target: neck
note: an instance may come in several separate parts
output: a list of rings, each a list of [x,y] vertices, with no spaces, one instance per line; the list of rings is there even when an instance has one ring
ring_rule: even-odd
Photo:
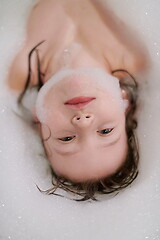
[[[68,68],[73,69],[77,69],[85,67],[101,68],[102,69],[107,73],[111,73],[110,67],[107,61],[101,56],[95,56],[94,53],[90,53],[86,48],[79,43],[75,42],[73,42],[69,44],[64,48],[62,49],[57,53],[56,60],[58,59],[58,63],[52,72],[50,72],[49,76],[46,76],[46,80],[45,82],[49,79],[57,72],[63,69]]]

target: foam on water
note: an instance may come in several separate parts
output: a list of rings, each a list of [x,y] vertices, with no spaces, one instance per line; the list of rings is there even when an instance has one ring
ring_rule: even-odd
[[[139,34],[146,45],[149,51],[151,58],[150,68],[147,73],[138,78],[142,81],[140,94],[141,102],[138,113],[139,122],[138,133],[140,145],[140,153],[141,157],[140,172],[139,176],[132,186],[114,198],[110,198],[103,196],[99,202],[85,203],[78,203],[67,199],[54,196],[46,196],[37,191],[36,184],[43,189],[51,186],[48,162],[45,160],[39,139],[31,127],[14,113],[13,108],[16,112],[16,96],[12,96],[6,88],[4,84],[10,62],[23,41],[24,28],[27,14],[33,3],[31,0],[2,0],[0,3],[0,31],[1,35],[0,52],[0,67],[1,71],[0,92],[0,127],[1,131],[0,144],[0,175],[1,179],[0,184],[1,197],[0,200],[0,239],[5,240],[9,239],[20,240],[41,240],[45,239],[50,240],[82,239],[86,240],[90,239],[97,240],[102,239],[116,240],[114,239],[131,240],[160,240],[160,210],[159,206],[160,196],[160,163],[159,159],[160,151],[160,129],[159,125],[160,117],[160,83],[159,79],[160,73],[159,61],[160,55],[160,32],[157,30],[160,18],[159,14],[160,6],[159,0],[134,0],[130,1],[108,0],[109,5],[120,18],[133,28],[135,34]]]

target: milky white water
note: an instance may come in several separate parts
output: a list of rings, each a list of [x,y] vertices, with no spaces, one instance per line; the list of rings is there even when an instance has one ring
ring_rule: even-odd
[[[0,127],[1,131],[0,142],[0,239],[5,240],[9,239],[18,240],[79,240],[83,239],[104,240],[114,240],[118,239],[127,240],[160,240],[160,123],[160,31],[159,23],[160,21],[160,0],[122,0],[112,0],[106,1],[109,5],[122,20],[127,21],[128,25],[132,27],[134,34],[140,35],[148,48],[151,59],[151,66],[147,73],[143,75],[140,97],[141,101],[138,114],[139,118],[138,136],[139,136],[141,160],[139,177],[132,186],[114,198],[102,197],[102,200],[98,202],[92,202],[78,203],[67,199],[54,196],[47,196],[40,193],[34,184],[37,184],[44,189],[50,186],[49,168],[47,161],[43,158],[41,146],[38,137],[28,125],[15,115],[12,109],[16,108],[15,103],[15,99],[6,88],[4,83],[9,64],[23,40],[26,15],[34,2],[30,0],[0,0],[0,70],[1,74],[0,87]]]

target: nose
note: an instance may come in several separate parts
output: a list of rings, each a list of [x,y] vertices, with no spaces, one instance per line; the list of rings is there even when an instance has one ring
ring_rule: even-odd
[[[72,122],[72,124],[81,128],[84,128],[89,127],[92,122],[93,122],[94,118],[93,114],[87,113],[80,113],[73,117]]]

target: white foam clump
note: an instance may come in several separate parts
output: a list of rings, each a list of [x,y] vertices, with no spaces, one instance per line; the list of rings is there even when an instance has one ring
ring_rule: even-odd
[[[41,89],[38,94],[36,102],[36,113],[38,118],[41,122],[45,122],[46,112],[45,108],[44,107],[44,100],[47,94],[51,89],[53,87],[58,83],[61,81],[66,79],[67,77],[81,75],[82,77],[85,76],[89,77],[91,81],[90,83],[94,84],[95,87],[101,88],[104,90],[108,90],[114,99],[118,101],[121,107],[124,109],[126,108],[126,104],[122,100],[121,92],[118,78],[115,77],[110,74],[106,73],[103,69],[97,68],[90,68],[82,67],[84,68],[74,69],[62,69],[56,73],[53,77],[46,82]],[[73,79],[77,80],[77,77]]]

